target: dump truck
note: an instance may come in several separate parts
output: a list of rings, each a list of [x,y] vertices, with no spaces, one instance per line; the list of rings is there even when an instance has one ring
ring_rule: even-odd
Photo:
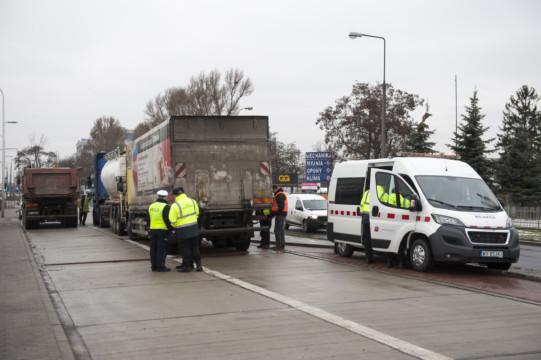
[[[74,168],[26,168],[23,170],[22,187],[22,217],[23,225],[26,229],[39,228],[40,223],[47,222],[59,222],[66,227],[77,227],[78,219],[77,207],[79,192],[79,177],[78,170]]]
[[[205,238],[216,247],[233,247],[243,251],[247,249],[254,234],[253,224],[257,219],[256,210],[271,209],[273,200],[270,160],[270,146],[268,116],[174,116],[136,139],[125,143],[125,149],[96,154],[94,224],[111,228],[117,235],[126,231],[131,239],[148,236],[147,214],[149,206],[157,200],[157,190],[168,190],[168,202],[174,202],[172,192],[175,187],[182,187],[187,195],[198,202],[200,213],[198,221],[201,239]]]

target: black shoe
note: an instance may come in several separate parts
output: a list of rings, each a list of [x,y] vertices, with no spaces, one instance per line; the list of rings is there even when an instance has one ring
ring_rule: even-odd
[[[156,269],[152,269],[151,268],[152,272],[156,272],[158,270]]]
[[[192,270],[191,268],[187,268],[183,267],[177,270],[179,272],[191,272]]]
[[[269,245],[261,245],[257,246],[257,248],[265,249],[269,249]]]
[[[158,272],[167,272],[171,271],[171,269],[166,267],[167,268],[160,269],[155,270]]]
[[[175,267],[177,270],[183,268],[184,266],[185,265],[181,264]],[[192,263],[191,269],[192,268],[195,267]]]
[[[369,264],[374,264],[375,262],[373,258],[366,258],[366,263]]]
[[[279,251],[283,250],[284,248],[279,246],[275,246],[271,248],[272,250]]]
[[[196,268],[197,273],[198,272],[202,272],[203,270],[202,266],[200,265],[199,264]]]

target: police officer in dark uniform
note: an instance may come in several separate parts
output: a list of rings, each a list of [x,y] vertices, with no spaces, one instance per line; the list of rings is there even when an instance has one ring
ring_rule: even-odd
[[[164,190],[157,191],[158,199],[148,208],[147,222],[149,225],[150,253],[151,267],[152,271],[163,272],[167,272],[172,269],[165,267],[165,262],[167,255],[168,241],[169,233],[173,230],[169,218],[170,207],[166,199],[168,192]]]

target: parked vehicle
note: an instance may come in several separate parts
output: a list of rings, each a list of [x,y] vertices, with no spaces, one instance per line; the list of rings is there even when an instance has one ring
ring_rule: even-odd
[[[118,148],[108,153],[100,152],[95,155],[95,190],[93,212],[93,224],[102,227],[109,227],[115,234],[122,235],[126,232],[126,210],[124,185],[126,182],[126,155]]]
[[[290,194],[288,198],[289,209],[287,214],[285,227],[289,229],[289,226],[301,226],[305,232],[310,232],[319,229],[325,229],[327,222],[327,200],[322,196],[314,194]]]
[[[60,222],[66,227],[77,227],[78,218],[77,207],[79,191],[79,177],[77,169],[69,168],[26,168],[23,170],[22,185],[22,219],[23,225],[26,229],[39,228],[40,223],[47,222]]]
[[[329,216],[327,228],[327,238],[335,243],[335,251],[342,256],[351,256],[355,250],[364,249],[362,244],[360,202],[365,189],[370,189],[370,228],[374,251],[404,255],[413,269],[426,272],[436,263],[480,263],[492,268],[506,270],[519,259],[520,252],[518,235],[502,205],[479,175],[467,164],[461,161],[444,157],[394,157],[396,158],[352,161],[337,164],[334,169],[329,189]]]
[[[119,231],[125,229],[131,239],[148,236],[148,226],[146,219],[148,208],[156,199],[156,192],[163,189],[169,192],[168,201],[173,201],[172,190],[177,187],[182,187],[187,195],[198,202],[200,213],[199,218],[200,236],[210,241],[217,247],[234,247],[239,250],[247,250],[254,233],[252,225],[256,210],[270,209],[272,205],[272,180],[270,168],[270,150],[268,117],[262,116],[173,116],[168,120],[136,139],[125,143],[125,153],[119,155],[125,160],[125,170],[121,170],[123,162],[117,157],[110,158],[101,168],[101,180],[107,193],[106,199],[113,200],[112,192],[118,194],[118,202],[116,206],[104,199],[99,205],[99,224],[106,224],[109,213],[109,224],[118,224]],[[113,158],[117,165],[108,167]],[[103,205],[111,205],[109,210]],[[99,164],[97,160],[96,175]]]

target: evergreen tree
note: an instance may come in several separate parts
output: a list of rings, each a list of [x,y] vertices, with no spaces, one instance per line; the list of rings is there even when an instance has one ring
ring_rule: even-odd
[[[429,113],[429,105],[427,102],[426,107],[426,111],[420,123],[414,124],[412,133],[409,139],[406,144],[407,146],[407,151],[417,153],[425,153],[432,154],[437,152],[431,148],[436,144],[433,142],[428,142],[429,138],[436,132],[429,130],[428,124],[426,124],[426,120],[433,115]]]
[[[454,145],[446,145],[450,148],[475,170],[485,181],[491,188],[493,184],[493,172],[491,162],[486,156],[495,150],[487,150],[487,145],[495,139],[482,140],[483,135],[490,127],[483,127],[481,122],[485,115],[481,113],[481,109],[478,104],[477,90],[474,90],[473,97],[470,98],[470,107],[466,106],[466,115],[461,115],[463,122],[458,127],[458,132],[453,132],[456,140]]]
[[[500,156],[497,169],[497,180],[503,193],[510,194],[513,200],[525,203],[533,203],[541,199],[541,112],[536,109],[539,96],[533,88],[523,85],[505,106],[502,125],[499,129],[503,132],[498,135],[497,145]]]

